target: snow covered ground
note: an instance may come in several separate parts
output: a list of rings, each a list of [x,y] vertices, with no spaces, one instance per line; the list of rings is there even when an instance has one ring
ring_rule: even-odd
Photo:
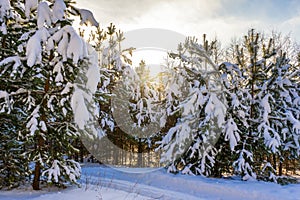
[[[284,186],[272,183],[260,182],[256,181],[250,182],[245,182],[237,180],[219,179],[205,178],[197,176],[192,176],[168,174],[162,169],[146,173],[132,173],[137,170],[131,170],[131,173],[125,172],[124,169],[116,170],[112,168],[95,165],[83,166],[83,175],[81,181],[82,187],[78,188],[74,186],[65,190],[48,192],[46,188],[42,191],[21,190],[7,191],[0,191],[0,200],[16,200],[20,199],[25,200],[90,200],[148,200],[152,199],[173,200],[185,199],[190,200],[200,199],[218,200],[236,200],[241,199],[250,200],[254,199],[269,200],[300,200],[300,184],[292,184]],[[138,172],[143,172],[143,169]]]

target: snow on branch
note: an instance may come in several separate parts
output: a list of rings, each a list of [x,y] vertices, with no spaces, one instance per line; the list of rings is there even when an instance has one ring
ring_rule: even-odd
[[[71,100],[71,106],[74,114],[74,118],[75,122],[81,130],[85,130],[86,126],[89,126],[93,133],[96,137],[98,134],[97,130],[91,122],[93,122],[98,114],[94,99],[93,100],[93,95],[96,91],[98,83],[100,79],[100,72],[98,68],[98,57],[97,53],[92,46],[88,45],[88,67],[81,70],[79,76],[85,76],[84,81],[83,82],[74,84],[74,91]]]
[[[40,3],[39,3],[37,11],[37,24],[39,29],[43,28],[45,23],[46,23],[47,26],[50,26],[52,21],[51,20],[52,13],[49,6],[46,2],[42,2]]]
[[[36,9],[38,4],[38,0],[25,0],[25,14],[28,19],[30,16],[30,12],[35,9]]]
[[[42,28],[38,30],[37,30],[35,34],[30,38],[27,44],[26,49],[27,65],[30,67],[34,66],[33,65],[41,63],[42,59],[42,47],[41,42],[46,42],[47,38],[49,37],[49,33],[46,28]]]
[[[66,7],[67,9],[65,2],[64,4],[64,0],[55,0],[55,2],[52,9],[53,11],[52,15],[52,19],[53,23],[57,23],[56,22],[63,19],[64,18]]]
[[[225,140],[227,141],[229,140],[231,151],[234,151],[235,146],[237,145],[240,140],[240,136],[238,132],[239,131],[237,126],[233,119],[231,118],[229,119],[228,119],[226,124],[225,127],[226,132],[225,135]]]
[[[81,175],[81,169],[80,164],[72,160],[67,160],[65,161],[66,163],[61,162],[57,160],[54,160],[51,167],[47,170],[45,170],[42,174],[42,176],[46,176],[44,175],[48,174],[48,182],[52,182],[53,180],[56,184],[57,183],[59,182],[59,178],[61,175],[62,174],[66,174],[68,179],[71,181],[69,182],[77,183],[76,179],[78,179]]]
[[[10,1],[8,0],[1,0],[0,3],[0,30],[3,34],[7,34],[7,31],[4,17],[10,15],[9,13],[11,8]]]
[[[92,12],[88,10],[84,9],[80,9],[78,10],[80,15],[81,20],[80,24],[82,25],[83,24],[87,25],[90,24],[93,26],[98,27],[99,25],[99,24],[94,17]]]
[[[88,56],[88,52],[86,44],[84,40],[80,37],[72,26],[68,25],[61,29],[48,39],[47,44],[47,50],[49,51],[54,48],[55,48],[55,44],[57,44],[57,50],[59,54],[63,56],[63,61],[67,61],[68,58],[72,59],[74,64],[77,64],[79,60],[86,58]]]

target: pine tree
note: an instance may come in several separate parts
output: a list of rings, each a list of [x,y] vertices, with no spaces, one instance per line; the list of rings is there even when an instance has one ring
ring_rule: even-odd
[[[174,73],[166,90],[165,99],[168,117],[176,120],[175,124],[162,132],[162,140],[159,147],[164,150],[162,157],[162,162],[168,162],[168,171],[219,177],[226,173],[240,174],[243,180],[256,179],[271,181],[284,181],[278,175],[282,175],[282,162],[289,157],[298,158],[299,154],[299,139],[298,135],[299,115],[298,105],[299,95],[299,71],[296,64],[291,64],[287,54],[282,51],[283,45],[279,42],[274,42],[273,38],[268,39],[251,29],[240,45],[237,40],[235,47],[230,49],[232,53],[226,53],[229,62],[224,62],[218,67],[212,63],[210,56],[213,51],[213,46],[204,41],[203,46],[199,45],[196,39],[189,38],[184,45],[179,45],[178,54],[170,54],[175,60],[172,64],[176,63],[168,75]],[[182,91],[187,92],[184,96]],[[294,58],[292,63],[296,63]]]
[[[115,25],[111,24],[105,29],[98,27],[97,30],[92,32],[89,39],[97,51],[99,59],[98,63],[100,67],[100,77],[96,95],[98,111],[99,112],[98,123],[101,130],[99,134],[92,137],[86,137],[82,138],[83,143],[88,150],[95,156],[97,160],[106,164],[117,165],[122,164],[122,159],[127,156],[127,151],[131,151],[130,146],[131,137],[126,134],[122,130],[117,124],[113,113],[114,109],[113,104],[113,97],[115,96],[115,92],[119,89],[118,81],[125,79],[127,70],[130,69],[131,60],[128,58],[132,54],[133,48],[126,49],[122,50],[122,41],[125,39],[124,34],[116,29]],[[115,110],[122,109],[119,107]]]
[[[44,180],[49,182],[53,182],[60,185],[67,181],[74,182],[80,177],[80,165],[68,157],[77,151],[71,144],[78,136],[79,130],[87,130],[92,128],[86,123],[93,118],[92,114],[93,110],[91,98],[97,86],[98,78],[97,56],[92,47],[88,46],[72,27],[72,20],[67,16],[80,14],[83,23],[88,22],[96,25],[90,12],[76,8],[68,1],[59,0],[38,2],[34,0],[26,0],[25,4],[20,1],[13,1],[8,10],[11,15],[11,20],[4,20],[5,26],[11,28],[13,33],[17,31],[14,40],[8,40],[8,34],[2,32],[2,44],[10,43],[9,50],[12,52],[8,55],[2,55],[1,62],[1,79],[5,82],[7,87],[1,90],[2,98],[1,111],[7,113],[9,117],[18,119],[18,127],[22,127],[20,135],[26,148],[24,154],[26,158],[25,166],[32,162],[34,163],[32,189],[40,189],[40,181]],[[20,115],[24,115],[25,120],[21,120]]]
[[[227,139],[229,140],[232,152],[236,155],[236,161],[232,162],[235,167],[235,172],[241,174],[244,180],[250,179],[250,178],[276,181],[277,169],[277,159],[280,159],[280,163],[284,160],[283,156],[285,151],[294,151],[299,148],[297,139],[290,140],[298,129],[291,129],[300,119],[292,117],[298,113],[297,107],[294,103],[298,97],[298,84],[295,78],[297,71],[289,64],[289,60],[283,52],[276,45],[273,38],[266,39],[260,34],[251,29],[246,37],[245,35],[242,47],[236,45],[234,63],[223,63],[221,66],[222,75],[229,108],[228,117],[231,121],[232,130]],[[290,111],[293,110],[293,115]],[[286,144],[293,144],[290,146]]]
[[[0,61],[1,70],[0,81],[1,79],[0,92],[0,116],[1,120],[0,127],[0,135],[1,139],[0,148],[0,175],[1,179],[0,183],[0,187],[6,187],[10,188],[15,187],[25,180],[28,170],[27,164],[24,154],[24,146],[19,136],[24,127],[18,122],[26,120],[26,115],[24,112],[24,106],[16,104],[11,100],[9,95],[18,88],[21,83],[17,80],[12,78],[18,71],[18,67],[20,60],[14,55],[18,50],[18,45],[21,43],[17,40],[21,37],[22,33],[21,29],[17,25],[13,26],[10,24],[16,24],[16,13],[11,11],[11,6],[17,6],[18,1],[1,1],[0,15],[1,31],[0,30],[1,46]],[[20,163],[24,163],[24,165],[20,165]],[[12,63],[9,66],[8,63]]]
[[[160,121],[162,120],[161,111],[159,108],[159,98],[158,92],[156,86],[158,85],[154,82],[155,77],[150,77],[150,69],[146,67],[146,63],[142,60],[139,65],[133,69],[131,75],[128,76],[129,82],[125,84],[131,87],[125,92],[130,95],[127,109],[127,111],[129,107],[129,114],[126,118],[130,119],[129,122],[124,122],[124,124],[129,124],[132,128],[126,128],[128,134],[132,134],[134,140],[137,145],[137,149],[138,161],[137,166],[140,167],[144,166],[145,161],[143,161],[143,154],[148,151],[153,151],[155,141],[153,140],[160,129],[161,125]]]
[[[198,174],[206,176],[211,175],[215,161],[215,157],[217,150],[214,145],[218,138],[224,122],[225,106],[221,100],[220,85],[217,81],[213,81],[213,78],[218,81],[218,72],[216,66],[210,58],[210,48],[213,48],[213,43],[209,45],[206,41],[203,46],[198,43],[197,39],[193,38],[188,38],[184,44],[179,46],[179,53],[170,55],[181,60],[173,70],[177,70],[176,76],[180,77],[170,79],[172,84],[168,86],[171,89],[170,94],[166,94],[167,99],[166,102],[177,102],[176,107],[172,106],[167,106],[167,111],[168,115],[179,114],[175,126],[170,128],[160,143],[163,150],[162,161],[169,163],[168,171],[174,172],[181,171],[186,174]]]

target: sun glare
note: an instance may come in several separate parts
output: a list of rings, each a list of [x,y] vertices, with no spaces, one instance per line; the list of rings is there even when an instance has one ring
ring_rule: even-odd
[[[164,66],[165,66],[166,60],[168,56],[166,51],[162,49],[154,48],[139,48],[141,49],[137,49],[133,52],[132,59],[132,66],[135,67],[139,66],[139,65],[142,60],[145,61],[146,67],[149,68],[151,77],[155,77],[162,71]]]

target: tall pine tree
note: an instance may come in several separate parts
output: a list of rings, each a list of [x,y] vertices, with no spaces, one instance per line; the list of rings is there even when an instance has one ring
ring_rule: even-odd
[[[44,180],[50,182],[61,184],[67,181],[74,182],[79,178],[81,173],[79,164],[69,158],[70,155],[77,151],[72,145],[72,141],[78,136],[78,130],[86,130],[88,121],[92,119],[92,107],[91,97],[97,86],[98,78],[97,55],[93,49],[83,41],[73,28],[70,15],[79,15],[84,23],[88,22],[98,26],[90,12],[76,8],[68,1],[59,0],[39,2],[35,0],[17,1],[0,2],[5,9],[6,16],[1,13],[2,32],[1,33],[2,49],[7,49],[6,54],[2,54],[1,60],[0,77],[6,87],[1,89],[1,112],[6,114],[10,120],[17,119],[19,123],[13,129],[17,130],[22,127],[19,134],[24,146],[26,159],[24,166],[33,166],[30,172],[33,176],[33,189],[40,189],[40,181]],[[8,29],[14,34],[7,34]]]

